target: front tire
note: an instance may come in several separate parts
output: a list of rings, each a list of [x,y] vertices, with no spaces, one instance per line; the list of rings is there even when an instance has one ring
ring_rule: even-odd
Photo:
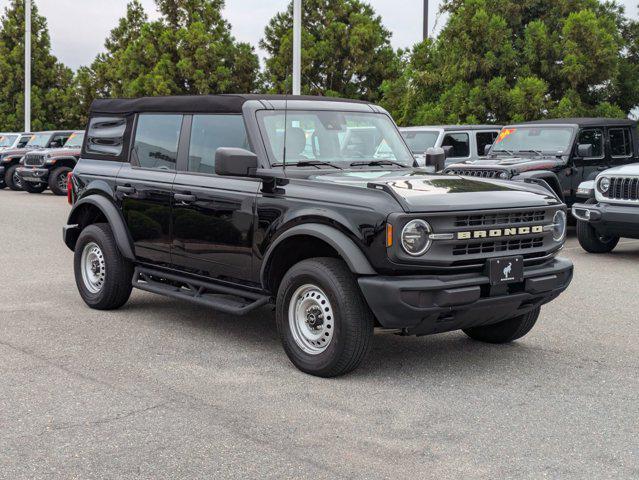
[[[25,181],[22,182],[23,190],[29,193],[35,194],[39,194],[43,192],[47,189],[47,185],[44,183],[33,183]]]
[[[293,266],[285,275],[278,291],[276,306],[276,316],[278,332],[285,351],[292,363],[303,372],[320,377],[334,377],[348,373],[359,366],[371,348],[374,328],[374,317],[361,294],[355,277],[342,261],[334,258],[316,258],[303,261]]]
[[[523,337],[531,331],[538,319],[540,312],[540,307],[539,307],[523,315],[506,320],[496,324],[475,327],[463,330],[466,335],[475,340],[487,343],[500,344],[512,342]]]
[[[67,195],[67,181],[68,173],[72,171],[72,169],[68,167],[59,167],[51,172],[48,183],[50,189],[54,194],[59,196],[63,196]]]
[[[20,191],[23,189],[23,185],[22,179],[18,176],[17,171],[18,165],[11,165],[5,172],[4,183],[12,190],[16,191]]]
[[[119,308],[127,302],[131,294],[132,288],[133,267],[131,263],[124,258],[119,251],[109,224],[94,224],[85,228],[80,234],[75,247],[74,262],[74,269],[76,284],[81,297],[89,307],[99,310],[110,310]]]
[[[599,254],[612,252],[621,238],[614,236],[609,237],[599,234],[595,228],[590,223],[579,220],[577,223],[577,235],[579,243],[584,250],[590,253]]]

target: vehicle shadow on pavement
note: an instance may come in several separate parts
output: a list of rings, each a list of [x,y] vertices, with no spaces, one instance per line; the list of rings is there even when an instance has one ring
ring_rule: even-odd
[[[369,378],[393,376],[411,376],[453,375],[462,378],[485,375],[486,370],[498,373],[536,369],[541,368],[540,362],[545,364],[547,360],[541,360],[538,349],[526,347],[526,339],[507,345],[491,345],[473,341],[460,332],[421,337],[406,337],[384,334],[375,336],[371,353],[359,369],[350,374],[347,378]],[[135,296],[121,311],[128,317],[134,317],[136,321],[150,321],[158,328],[185,331],[205,342],[222,338],[231,346],[243,350],[237,354],[273,357],[272,362],[295,371],[286,358],[277,333],[273,308],[265,307],[245,317],[236,317],[219,313],[208,308],[145,294]],[[548,361],[545,367],[552,368],[555,362]]]

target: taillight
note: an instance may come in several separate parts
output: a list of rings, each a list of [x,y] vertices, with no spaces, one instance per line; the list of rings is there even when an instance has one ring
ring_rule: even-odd
[[[69,205],[73,205],[73,191],[72,182],[73,172],[69,172],[67,176],[67,198]]]

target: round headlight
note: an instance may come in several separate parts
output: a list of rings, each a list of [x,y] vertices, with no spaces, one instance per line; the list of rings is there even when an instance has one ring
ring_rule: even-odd
[[[499,174],[499,178],[502,179],[509,179],[509,174],[506,172],[502,172]]]
[[[559,210],[554,214],[552,229],[553,239],[558,242],[563,241],[565,237],[567,228],[567,215],[563,210]]]
[[[429,224],[423,220],[412,220],[406,225],[402,231],[401,238],[402,247],[410,256],[420,256],[427,252],[431,245],[430,234],[432,230]]]
[[[600,192],[604,193],[608,192],[608,191],[610,187],[610,179],[607,177],[603,177],[599,180],[598,184]]]

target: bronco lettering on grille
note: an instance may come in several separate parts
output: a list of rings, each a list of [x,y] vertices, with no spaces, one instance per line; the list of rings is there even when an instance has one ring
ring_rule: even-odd
[[[461,232],[457,232],[457,240],[466,240],[488,238],[496,238],[513,236],[544,233],[544,226],[532,226],[530,227],[508,228],[503,229],[481,230]]]

